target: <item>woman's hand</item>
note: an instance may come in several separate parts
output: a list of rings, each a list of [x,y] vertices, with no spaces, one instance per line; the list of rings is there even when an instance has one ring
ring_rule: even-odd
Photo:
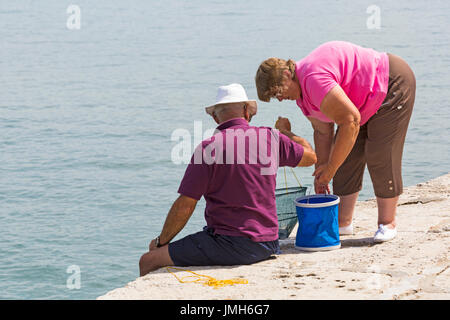
[[[326,190],[329,194],[330,193],[329,184],[333,177],[335,173],[328,165],[329,164],[325,164],[317,167],[315,171],[314,171],[312,175],[315,176],[314,184],[316,193],[325,193]]]
[[[290,122],[288,118],[284,118],[279,116],[278,119],[275,124],[275,128],[279,130],[281,132],[286,131],[291,132],[291,126]]]
[[[324,185],[319,183],[317,178],[314,179],[314,183],[315,193],[318,194],[331,194],[330,188],[329,185]]]

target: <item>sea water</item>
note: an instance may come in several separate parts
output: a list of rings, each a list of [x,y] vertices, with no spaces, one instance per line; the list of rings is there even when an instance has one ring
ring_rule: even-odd
[[[405,186],[435,178],[449,171],[449,134],[450,38],[449,32],[450,1],[377,1],[374,10],[370,3],[349,1],[198,1],[98,1],[74,0],[75,10],[69,7],[69,1],[0,1],[0,299],[93,299],[138,277],[138,262],[151,240],[159,234],[170,206],[177,197],[177,188],[187,165],[173,163],[172,152],[176,142],[171,139],[174,130],[184,129],[191,133],[194,146],[194,123],[199,120],[205,130],[216,125],[204,112],[204,107],[213,103],[218,85],[240,82],[250,98],[257,99],[253,77],[261,61],[272,56],[299,60],[320,44],[332,40],[344,40],[400,55],[410,64],[417,77],[417,98],[404,150],[403,173]],[[294,132],[312,142],[312,128],[295,103],[274,101],[270,103],[259,102],[258,113],[251,122],[255,125],[273,126],[279,115],[290,118]],[[202,199],[186,227],[175,239],[200,230],[204,224]],[[295,169],[303,185],[311,186],[313,168]],[[366,171],[362,200],[373,196],[371,182]],[[288,185],[298,185],[288,171]],[[284,177],[280,171],[277,182],[284,187]]]

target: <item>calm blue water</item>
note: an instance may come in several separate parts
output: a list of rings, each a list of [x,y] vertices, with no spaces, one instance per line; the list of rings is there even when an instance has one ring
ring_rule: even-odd
[[[417,98],[404,153],[404,183],[409,185],[428,180],[450,171],[449,159],[450,15],[450,1],[375,1],[381,9],[381,30],[368,29],[366,9],[373,1],[260,1],[105,1],[73,0],[81,9],[81,30],[69,30],[66,26],[68,1],[7,1],[1,0],[0,6],[0,299],[92,299],[137,278],[139,256],[147,250],[150,239],[158,235],[184,172],[185,165],[175,165],[171,160],[171,133],[178,128],[184,128],[193,133],[194,121],[202,121],[204,130],[215,127],[202,108],[214,102],[218,85],[241,82],[251,98],[256,98],[254,75],[260,62],[270,56],[299,59],[323,42],[331,40],[345,40],[402,56],[409,62],[417,77]],[[293,102],[260,103],[259,113],[252,122],[256,125],[273,125],[278,115],[288,116],[296,133],[312,141],[312,128]],[[203,226],[204,202],[200,202],[191,220],[177,238],[198,230]],[[67,288],[67,267],[77,264],[81,271],[81,288],[72,290]],[[311,168],[296,171],[305,185],[312,185]],[[370,180],[367,174],[362,198],[373,197]],[[296,185],[295,179],[289,175],[289,185]],[[284,184],[281,170],[277,180]]]

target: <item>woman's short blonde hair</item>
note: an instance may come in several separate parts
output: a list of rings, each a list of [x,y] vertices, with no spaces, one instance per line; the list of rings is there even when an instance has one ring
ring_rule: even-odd
[[[261,101],[269,102],[272,97],[279,93],[284,89],[283,80],[283,71],[288,70],[292,73],[292,78],[295,78],[295,63],[292,59],[287,60],[279,59],[281,58],[272,57],[262,62],[259,67],[256,74],[255,79],[256,86],[258,97]]]

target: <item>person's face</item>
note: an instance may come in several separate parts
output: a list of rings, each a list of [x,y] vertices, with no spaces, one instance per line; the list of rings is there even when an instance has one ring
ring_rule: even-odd
[[[275,96],[280,102],[284,100],[296,100],[300,99],[301,95],[301,91],[299,83],[294,79],[292,79],[291,73],[287,70],[286,70],[283,75],[283,79],[284,89],[282,90]]]

